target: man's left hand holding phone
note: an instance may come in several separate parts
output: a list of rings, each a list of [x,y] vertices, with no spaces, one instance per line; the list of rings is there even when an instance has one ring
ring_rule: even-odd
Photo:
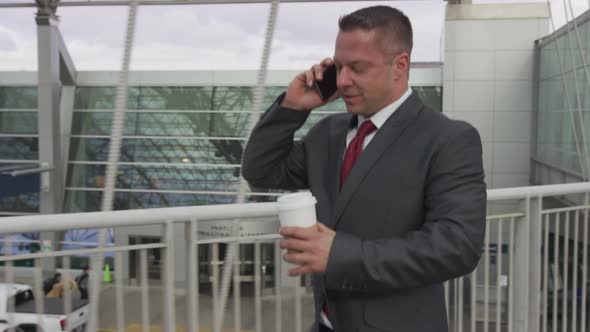
[[[309,111],[324,105],[338,98],[339,94],[336,88],[336,72],[332,58],[326,58],[319,64],[314,65],[308,70],[295,77],[288,86],[287,92],[281,104],[282,107],[288,108],[296,110]],[[333,93],[326,97],[331,92]]]

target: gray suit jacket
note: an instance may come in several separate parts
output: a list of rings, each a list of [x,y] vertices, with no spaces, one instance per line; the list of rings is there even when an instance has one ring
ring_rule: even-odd
[[[452,120],[424,105],[414,92],[382,126],[357,160],[344,185],[339,189],[340,170],[345,147],[345,140],[353,114],[338,114],[326,117],[313,127],[301,141],[294,141],[293,134],[305,121],[309,113],[279,107],[282,95],[262,117],[252,134],[245,150],[243,162],[243,176],[254,186],[292,190],[309,188],[318,200],[316,207],[318,220],[336,231],[328,262],[326,273],[312,277],[317,316],[312,331],[317,331],[321,304],[326,298],[331,319],[336,332],[355,331],[435,332],[448,331],[443,286],[444,281],[469,273],[476,267],[482,252],[485,229],[486,197],[480,136],[468,123]]]

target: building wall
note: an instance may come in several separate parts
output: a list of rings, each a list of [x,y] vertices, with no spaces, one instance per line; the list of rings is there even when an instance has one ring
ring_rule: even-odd
[[[443,80],[443,112],[453,118],[467,121],[477,128],[483,141],[484,157],[484,165],[488,187],[493,188],[524,186],[529,184],[531,149],[533,130],[534,84],[534,41],[548,33],[549,29],[548,12],[546,4],[504,4],[498,5],[479,4],[475,5],[448,5],[445,28]]]

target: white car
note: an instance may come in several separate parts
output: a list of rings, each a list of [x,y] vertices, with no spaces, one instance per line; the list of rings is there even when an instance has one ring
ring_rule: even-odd
[[[72,299],[72,312],[67,315],[64,312],[64,300],[56,298],[42,298],[44,311],[41,316],[41,320],[39,320],[39,316],[36,311],[36,302],[32,288],[28,285],[20,284],[10,284],[0,283],[0,324],[7,325],[4,327],[0,327],[0,332],[7,330],[17,332],[37,332],[37,327],[41,327],[40,331],[47,332],[51,332],[74,331],[79,332],[84,331],[88,320],[88,304],[86,300]],[[14,301],[14,310],[8,311],[8,302],[11,297]]]
[[[10,325],[6,322],[0,321],[0,332],[24,332],[22,329],[17,326],[11,325]]]

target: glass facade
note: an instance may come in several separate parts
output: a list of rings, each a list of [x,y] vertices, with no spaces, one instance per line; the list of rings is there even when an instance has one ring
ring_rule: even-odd
[[[538,104],[536,117],[537,125],[537,132],[535,154],[535,159],[547,164],[581,175],[584,156],[589,153],[588,146],[590,137],[584,130],[590,127],[590,85],[583,65],[590,63],[590,54],[586,49],[590,43],[590,24],[583,22],[578,27],[578,33],[582,44],[579,48],[578,40],[573,28],[570,33],[553,35],[543,39],[537,50],[539,58],[538,77]]]
[[[39,158],[38,143],[37,104],[37,88],[26,86],[0,86],[0,168],[5,166],[32,162],[36,162]],[[0,174],[0,186],[6,186],[8,190],[0,190],[0,212],[4,215],[24,213],[34,213],[39,212],[39,191],[38,186],[31,192],[30,182],[36,180],[26,176],[13,177],[5,174]]]
[[[235,86],[197,86],[191,87],[153,86],[147,87],[130,87],[120,162],[117,178],[115,208],[122,209],[227,203],[234,202],[239,185],[240,163],[247,134],[247,128],[253,101],[254,88]],[[87,87],[76,88],[72,119],[65,212],[99,211],[106,167],[112,118],[115,106],[116,87]],[[28,86],[0,86],[0,167],[23,163],[37,162],[39,158],[38,141],[37,88]],[[4,190],[0,195],[0,211],[3,215],[39,212],[39,192],[18,192]],[[305,124],[295,135],[301,137],[322,118],[332,113],[345,111],[345,106],[340,100],[313,112]],[[427,104],[440,112],[442,105],[442,88],[438,86],[413,88]],[[263,106],[269,106],[286,87],[266,87]],[[248,196],[250,201],[266,201],[268,197],[262,193]],[[20,188],[9,175],[0,175],[11,187]]]
[[[254,88],[235,86],[193,86],[130,87],[124,125],[122,146],[116,181],[114,209],[119,210],[161,207],[226,204],[235,202],[240,183],[240,165],[253,103]],[[87,212],[100,210],[108,157],[111,128],[115,105],[116,87],[83,86],[76,88],[72,117],[66,180],[65,212]],[[39,162],[37,94],[37,87],[0,87],[0,166]],[[28,179],[27,190],[23,190],[25,177],[16,177],[0,174],[0,215],[13,215],[39,212],[39,178]],[[64,249],[87,248],[97,241],[98,233],[95,229],[70,230],[64,234]],[[300,138],[323,117],[336,112],[345,112],[343,101],[336,101],[312,113],[308,120],[296,134],[296,138]],[[14,235],[12,252],[26,253],[39,250],[39,233]],[[413,88],[427,104],[440,111],[442,107],[442,88],[438,86]],[[265,88],[263,107],[269,106],[286,88],[277,86]],[[273,193],[248,192],[247,202],[274,200]],[[72,267],[80,268],[87,263],[87,256],[73,257]],[[114,233],[110,228],[107,242],[114,242]],[[0,255],[6,250],[0,240]]]
[[[131,209],[176,206],[233,203],[239,187],[240,162],[247,135],[247,127],[252,108],[254,89],[250,87],[182,87],[166,86],[162,87],[131,87],[129,91],[120,161],[116,183],[115,209]],[[109,139],[112,118],[115,106],[115,87],[78,87],[76,91],[70,145],[66,200],[66,212],[99,211],[108,155]],[[303,127],[296,133],[296,137],[301,137],[322,118],[334,112],[345,112],[343,101],[337,101],[314,111]],[[442,107],[442,87],[412,87],[429,106],[440,111]],[[285,87],[266,87],[263,102],[264,107],[268,106],[284,91]],[[249,193],[248,201],[263,201],[272,199],[262,193]]]

